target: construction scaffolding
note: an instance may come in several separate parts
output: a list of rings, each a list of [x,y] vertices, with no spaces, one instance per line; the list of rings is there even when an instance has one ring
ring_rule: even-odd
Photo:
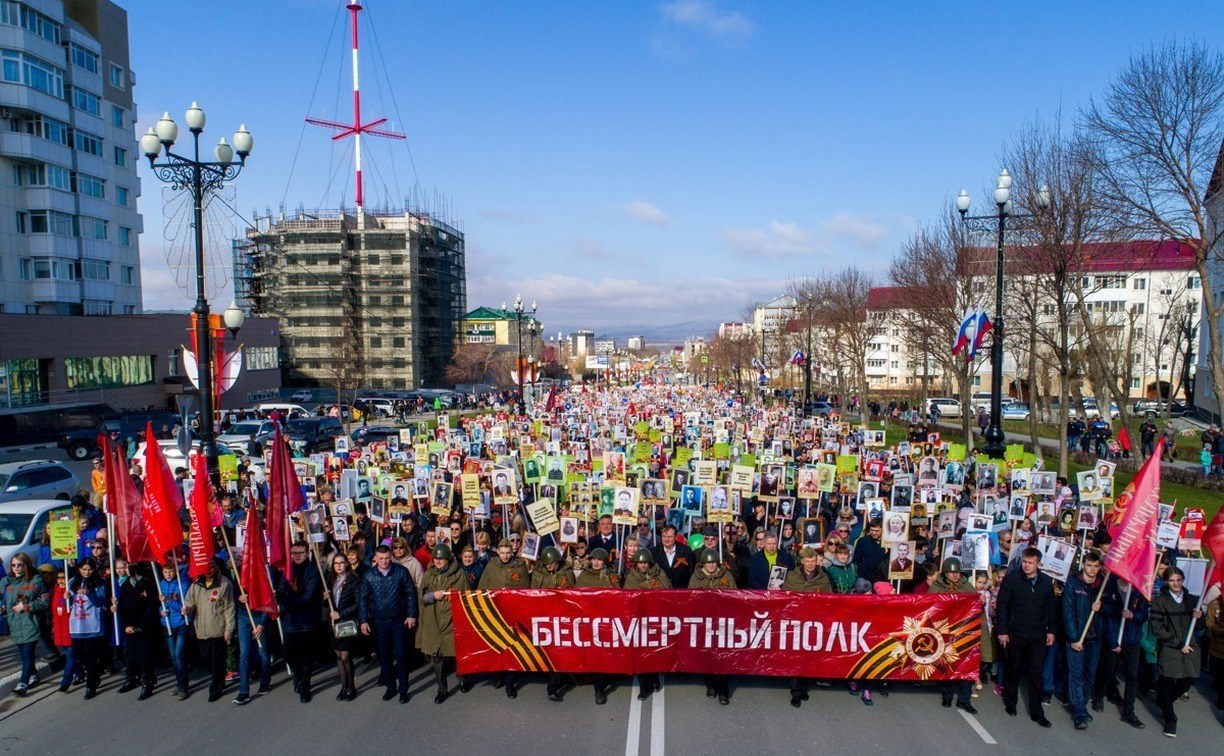
[[[360,224],[354,211],[298,211],[291,214],[257,216],[245,242],[235,242],[235,291],[252,313],[279,318],[281,326],[283,372],[286,385],[334,385],[338,383],[365,388],[406,389],[442,386],[444,368],[454,351],[456,327],[467,311],[464,234],[428,212],[365,213]]]

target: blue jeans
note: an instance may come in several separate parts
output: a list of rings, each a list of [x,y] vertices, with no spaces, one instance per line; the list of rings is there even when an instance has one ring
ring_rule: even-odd
[[[170,660],[174,671],[177,688],[187,692],[189,686],[188,681],[187,667],[185,659],[185,648],[188,635],[186,624],[177,628],[173,628],[170,635],[166,637]]]
[[[251,663],[258,665],[260,688],[270,687],[271,662],[266,639],[261,633],[261,642],[256,642],[253,633],[253,627],[246,611],[240,608],[237,613],[239,685],[238,695],[249,695],[250,691]],[[266,614],[253,612],[255,623],[266,631],[268,626]]]
[[[1086,720],[1088,716],[1087,703],[1092,697],[1098,663],[1101,650],[1101,642],[1099,638],[1085,640],[1082,646],[1083,650],[1078,652],[1071,648],[1069,642],[1066,648],[1066,658],[1068,670],[1068,689],[1071,712],[1075,721]]]
[[[79,676],[83,677],[84,671],[77,662],[71,645],[64,649],[59,649],[63,657],[65,664],[60,683],[61,687],[68,687],[74,678]]]
[[[35,675],[36,665],[35,659],[36,655],[37,640],[27,643],[20,643],[14,644],[18,651],[21,663],[21,673],[19,684],[23,686],[28,685],[31,678]]]
[[[1062,649],[1062,642],[1057,640],[1053,646],[1047,647],[1043,669],[1043,696],[1058,695],[1065,698],[1066,690],[1066,683],[1065,656]]]
[[[375,620],[372,624],[381,668],[379,682],[389,690],[395,690],[398,681],[398,692],[402,695],[406,695],[409,688],[409,672],[407,664],[407,632],[402,619],[392,619],[388,620]]]

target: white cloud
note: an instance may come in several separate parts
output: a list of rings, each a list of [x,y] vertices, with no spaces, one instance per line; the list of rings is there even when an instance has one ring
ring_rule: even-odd
[[[672,219],[665,212],[646,201],[642,200],[635,200],[624,207],[625,211],[631,216],[646,223],[662,226],[666,226],[672,224]]]
[[[890,232],[887,227],[869,220],[848,214],[838,214],[824,221],[814,230],[808,230],[793,222],[770,221],[764,229],[729,228],[722,233],[722,241],[733,251],[742,257],[777,259],[835,254],[845,241],[860,250],[875,250]]]
[[[719,10],[705,0],[675,0],[661,5],[659,10],[666,19],[678,25],[692,29],[711,37],[745,37],[755,33],[756,25],[737,11],[727,11]]]

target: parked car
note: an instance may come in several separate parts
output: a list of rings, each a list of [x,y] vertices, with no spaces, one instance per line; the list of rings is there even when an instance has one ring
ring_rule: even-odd
[[[293,418],[287,422],[286,429],[286,435],[291,448],[300,453],[306,454],[334,449],[334,438],[343,434],[343,428],[339,418],[325,416],[321,417]]]
[[[808,406],[808,417],[818,417],[823,419],[827,419],[831,413],[838,412],[839,410],[838,406],[829,402],[817,401],[811,401]]]
[[[180,416],[168,410],[121,413],[104,419],[94,428],[65,431],[59,438],[58,446],[66,451],[69,457],[79,461],[87,459],[99,453],[97,438],[100,433],[116,433],[122,442],[129,437],[143,438],[147,422],[151,422],[156,433],[161,431],[162,427],[173,428],[180,423]]]
[[[313,401],[313,392],[309,390],[299,390],[292,394],[290,398],[292,402],[309,402]]]
[[[61,462],[52,460],[34,460],[29,461],[0,464],[0,502],[9,502],[36,499],[52,499],[67,500],[80,490],[80,484],[76,474]]]
[[[926,410],[926,414],[930,414],[932,406],[937,407],[940,417],[945,418],[958,418],[962,416],[962,406],[959,400],[945,397],[934,397],[927,399]]]
[[[275,435],[275,423],[271,420],[248,420],[235,423],[217,437],[218,442],[228,445],[246,449],[249,442],[253,440],[261,446],[266,445]]]
[[[1136,400],[1132,408],[1132,414],[1152,418],[1163,415],[1167,410],[1170,417],[1180,417],[1189,413],[1190,409],[1182,403],[1175,401],[1171,404],[1167,401],[1145,400]]]
[[[10,564],[11,557],[17,553],[26,553],[37,565],[43,533],[53,513],[60,511],[63,517],[70,518],[74,515],[70,506],[63,499],[30,499],[7,503],[0,510],[0,557],[5,565]]]
[[[364,445],[385,441],[391,437],[399,438],[399,431],[398,427],[387,425],[372,425],[359,427],[351,433],[352,440],[356,443]]]
[[[198,452],[198,444],[194,443],[185,456],[180,450],[175,440],[159,440],[158,444],[171,472],[181,467],[190,471],[193,458]],[[215,444],[218,457],[233,456],[242,459],[248,458],[245,445],[232,447],[220,442]],[[263,466],[263,459],[259,457],[250,457],[250,467],[255,472],[259,474]],[[146,448],[146,444],[142,442],[137,446],[136,459],[143,463]]]
[[[1085,417],[1096,417],[1101,415],[1097,399],[1092,397],[1085,397],[1082,401]],[[1109,416],[1107,419],[1111,419],[1119,413],[1119,408],[1116,402],[1111,402]]]
[[[971,397],[970,403],[975,415],[983,411],[990,412],[991,408],[991,396],[989,392],[975,392]],[[1001,407],[1005,407],[1012,403],[1018,401],[1013,397],[1004,394],[1000,399]]]
[[[1013,402],[1005,404],[1001,410],[1001,416],[1003,420],[1028,420],[1031,414],[1030,405],[1026,402]]]

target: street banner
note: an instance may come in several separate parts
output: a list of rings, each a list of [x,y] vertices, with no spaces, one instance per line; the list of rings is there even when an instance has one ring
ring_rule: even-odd
[[[1157,562],[1157,535],[1161,478],[1160,464],[1164,439],[1159,439],[1152,455],[1115,502],[1109,526],[1112,542],[1103,559],[1104,567],[1119,578],[1135,586],[1144,597],[1150,601]]]
[[[169,551],[178,548],[183,543],[183,533],[178,514],[183,507],[183,497],[176,483],[154,434],[151,421],[146,423],[145,476],[141,513],[145,531],[153,554],[160,559]]]
[[[188,504],[188,511],[190,523],[189,548],[189,578],[194,579],[207,573],[210,564],[215,557],[215,546],[212,524],[213,520],[212,511],[218,508],[215,493],[208,471],[206,457],[202,454],[196,454],[191,461],[194,483]]]
[[[624,674],[672,672],[814,677],[827,679],[978,680],[982,604],[976,594],[868,596],[803,594],[780,591],[744,591],[498,590],[451,592],[458,675],[506,671]]]

